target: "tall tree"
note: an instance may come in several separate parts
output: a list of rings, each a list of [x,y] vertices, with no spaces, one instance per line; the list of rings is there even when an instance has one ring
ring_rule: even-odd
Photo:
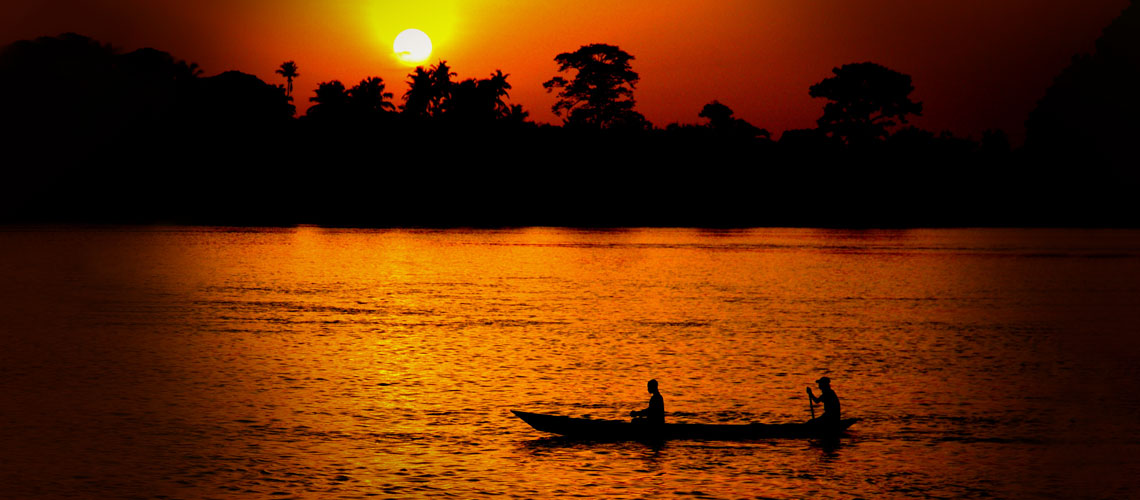
[[[468,122],[490,122],[507,117],[510,113],[510,107],[505,100],[509,95],[508,90],[512,87],[507,81],[508,76],[499,70],[486,79],[468,79],[452,85],[451,95],[444,109],[445,115],[456,120]]]
[[[415,118],[425,118],[428,116],[431,103],[431,91],[432,77],[431,73],[422,66],[417,66],[413,72],[408,75],[408,89],[402,96],[404,103],[402,107],[402,113],[407,116]]]
[[[450,78],[457,75],[453,72],[444,60],[426,70],[421,66],[417,67],[409,76],[407,81],[408,89],[402,97],[405,102],[402,110],[405,115],[419,118],[438,117],[442,116],[452,93],[454,85]]]
[[[393,98],[393,93],[385,92],[386,86],[381,77],[368,77],[347,91],[350,103],[354,109],[365,114],[372,115],[395,111],[395,106],[387,100]]]
[[[493,99],[495,108],[498,112],[499,116],[506,116],[510,114],[510,107],[503,98],[509,98],[509,90],[513,87],[507,81],[508,74],[503,74],[501,70],[496,70],[496,72],[491,74],[490,78],[478,81],[478,85]]]
[[[543,84],[549,93],[558,88],[558,100],[551,110],[558,116],[563,116],[567,125],[601,129],[620,127],[644,128],[647,123],[641,114],[633,110],[635,103],[633,92],[640,76],[632,70],[630,62],[635,58],[616,46],[604,44],[590,44],[573,52],[561,53],[555,57],[560,73],[572,70],[576,71],[572,81],[558,75]]]
[[[315,91],[315,95],[308,100],[317,104],[309,108],[306,114],[312,116],[331,117],[339,117],[344,115],[348,111],[349,96],[345,89],[344,84],[337,80],[320,83]]]
[[[287,82],[286,91],[286,95],[290,97],[293,87],[293,79],[301,75],[297,72],[298,68],[294,61],[287,61],[282,63],[278,69],[275,72],[286,78]]]
[[[441,60],[437,64],[432,66],[430,70],[432,77],[431,97],[433,114],[441,113],[451,95],[453,87],[452,77],[457,76],[456,73],[451,70],[446,61]]]
[[[860,145],[882,140],[889,134],[889,128],[899,123],[907,123],[907,115],[921,116],[923,103],[912,101],[909,96],[914,89],[911,77],[871,62],[846,64],[833,70],[834,75],[810,87],[810,95],[815,98],[824,98],[831,101],[825,105],[823,115],[817,121],[820,131],[849,145]]]

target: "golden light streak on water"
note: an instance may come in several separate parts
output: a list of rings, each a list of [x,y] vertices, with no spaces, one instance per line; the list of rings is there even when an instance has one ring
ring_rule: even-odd
[[[0,357],[0,427],[0,496],[24,498],[77,496],[281,497],[474,495],[502,493],[525,497],[761,496],[780,497],[1044,496],[1055,492],[1107,497],[1134,490],[1137,461],[1135,327],[1140,321],[1140,233],[1133,231],[1003,230],[836,231],[780,229],[725,231],[658,229],[579,231],[543,228],[512,230],[339,230],[304,227],[283,229],[159,228],[5,230],[0,233]],[[864,418],[838,447],[809,441],[628,443],[575,443],[546,438],[509,414],[511,408],[614,419],[646,404],[645,380],[658,378],[672,422],[800,421],[809,415],[803,389],[822,373],[832,375],[847,415]]]

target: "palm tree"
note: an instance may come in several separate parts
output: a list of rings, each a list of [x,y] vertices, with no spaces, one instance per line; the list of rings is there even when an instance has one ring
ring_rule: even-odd
[[[494,106],[497,112],[500,117],[506,117],[511,113],[510,106],[505,102],[504,98],[509,98],[508,90],[513,87],[506,81],[509,74],[503,74],[501,70],[496,70],[489,79],[480,80],[478,83],[481,88],[485,89],[488,94],[494,101]]]
[[[510,106],[505,102],[504,98],[509,96],[508,90],[512,87],[506,80],[507,76],[499,70],[486,79],[468,79],[451,85],[450,97],[443,107],[444,115],[461,121],[472,122],[490,122],[507,117],[510,113]]]
[[[298,68],[294,61],[287,61],[282,63],[278,69],[274,71],[287,79],[286,95],[291,96],[293,79],[301,75],[296,72]]]
[[[431,104],[431,113],[433,117],[440,117],[447,102],[451,97],[451,93],[454,85],[450,78],[458,75],[454,72],[450,71],[450,68],[445,61],[441,60],[438,64],[432,66],[428,71],[431,75],[431,92],[430,96]]]
[[[315,91],[315,96],[308,99],[311,102],[317,103],[307,111],[307,115],[330,117],[339,117],[343,116],[347,108],[348,102],[348,95],[343,84],[340,81],[334,80],[333,81],[320,83]]]
[[[509,123],[517,125],[524,124],[529,116],[529,112],[525,111],[521,105],[515,104],[509,106],[507,112],[503,118]]]
[[[408,116],[438,118],[442,117],[449,105],[453,90],[456,85],[450,79],[457,74],[451,71],[445,60],[425,70],[422,66],[417,67],[409,76],[407,83],[409,87],[402,98],[405,102],[403,112]]]
[[[401,98],[406,102],[403,106],[403,113],[408,116],[419,118],[427,117],[431,103],[432,83],[432,74],[422,66],[418,66],[409,76],[407,83],[409,88]]]
[[[395,110],[395,106],[386,100],[392,98],[393,94],[384,90],[386,86],[381,77],[368,77],[352,88],[348,92],[352,105],[358,110],[368,114],[376,114]]]

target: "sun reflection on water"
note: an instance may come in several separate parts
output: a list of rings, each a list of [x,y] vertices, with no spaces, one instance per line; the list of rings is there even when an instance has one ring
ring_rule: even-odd
[[[628,497],[702,493],[712,496],[1023,496],[1051,490],[1117,492],[1122,480],[1094,484],[1092,471],[1062,474],[1071,460],[1113,449],[1117,457],[1139,456],[1114,437],[1136,433],[1124,416],[1138,401],[1119,398],[1120,380],[1135,380],[1127,343],[1113,338],[1137,323],[1135,278],[1140,276],[1140,245],[1134,232],[1115,237],[1032,231],[921,231],[853,232],[778,229],[721,231],[670,229],[578,231],[539,228],[507,231],[353,230],[304,227],[272,230],[179,229],[166,231],[4,234],[7,282],[23,287],[2,297],[25,312],[4,314],[34,336],[6,342],[3,387],[21,411],[2,417],[21,432],[4,438],[23,455],[2,457],[50,493],[132,491],[195,497],[207,490],[228,494],[383,494],[395,496],[502,493],[541,498],[573,495]],[[847,415],[862,417],[852,437],[837,444],[796,441],[590,444],[546,438],[510,415],[510,409],[618,419],[646,403],[645,380],[658,378],[672,421],[741,423],[803,420],[810,414],[803,389],[821,374],[831,374]],[[1098,313],[1095,332],[1078,328],[1087,310]],[[1099,348],[1077,340],[1088,334],[1109,339]],[[1078,410],[1089,405],[1117,409],[1093,416]],[[48,309],[25,297],[61,297]],[[99,265],[57,266],[69,258]],[[10,491],[29,493],[28,487],[7,481]]]

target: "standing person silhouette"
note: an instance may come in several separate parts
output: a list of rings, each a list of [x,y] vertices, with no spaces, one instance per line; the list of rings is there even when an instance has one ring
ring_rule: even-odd
[[[629,412],[634,422],[654,424],[664,424],[664,418],[665,414],[663,398],[658,389],[658,382],[654,379],[647,383],[648,392],[652,394],[648,407],[642,410],[636,410]]]
[[[822,402],[824,406],[824,413],[819,417],[811,421],[827,424],[838,424],[840,420],[840,404],[839,399],[834,391],[830,388],[830,380],[827,376],[819,378],[816,382],[819,386],[821,393],[820,397],[816,398],[809,386],[807,392],[812,403]]]

